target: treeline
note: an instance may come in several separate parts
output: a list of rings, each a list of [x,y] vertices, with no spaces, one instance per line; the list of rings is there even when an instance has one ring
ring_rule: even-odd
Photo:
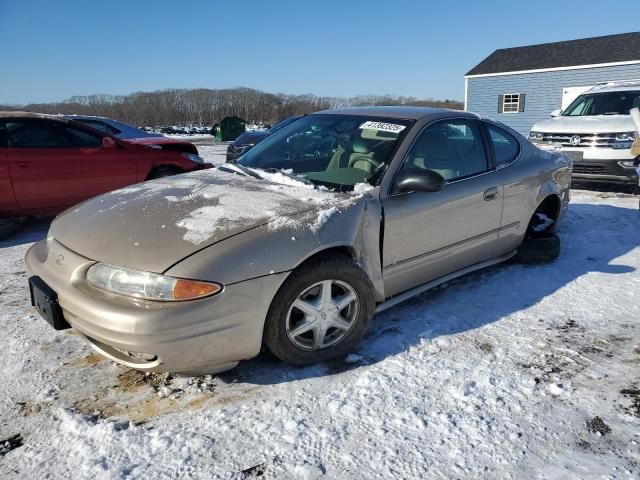
[[[139,92],[124,96],[105,95],[75,96],[60,103],[31,104],[22,106],[0,105],[0,110],[22,110],[53,114],[73,114],[106,116],[139,126],[184,125],[201,125],[210,126],[227,116],[236,115],[252,123],[274,123],[289,116],[306,114],[325,109],[355,106],[384,105],[399,105],[426,106],[459,109],[464,108],[461,102],[450,100],[439,101],[430,99],[422,100],[413,97],[383,96],[370,95],[347,98],[317,96],[312,94],[297,95],[275,94],[248,88],[241,87],[226,89],[170,89],[152,92]]]

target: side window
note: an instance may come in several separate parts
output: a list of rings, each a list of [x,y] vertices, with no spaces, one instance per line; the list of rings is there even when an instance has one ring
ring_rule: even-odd
[[[10,147],[19,148],[52,148],[67,147],[67,140],[60,134],[60,130],[51,122],[39,120],[10,120],[6,122],[7,135]]]
[[[43,120],[30,120],[10,120],[6,122],[7,136],[10,147],[17,148],[99,148],[102,144],[101,137],[89,133],[72,127],[67,126],[59,122]]]
[[[486,124],[489,132],[494,151],[496,167],[501,168],[511,164],[518,156],[520,149],[520,144],[513,136],[504,130],[490,124]]]
[[[488,171],[488,165],[481,133],[477,123],[471,120],[444,120],[431,125],[424,130],[416,140],[408,154],[403,167],[416,167],[436,171],[448,181],[462,178]]]
[[[91,133],[69,126],[63,126],[64,134],[68,139],[68,143],[70,147],[81,148],[99,148],[102,144],[102,138]]]
[[[103,133],[109,133],[108,131],[107,124],[104,123],[99,121],[93,120],[75,120],[86,125]]]
[[[99,131],[113,136],[122,132],[111,125],[101,121],[95,120],[87,120],[84,119],[80,120],[74,120]]]
[[[7,146],[7,136],[5,126],[3,123],[0,123],[0,148],[6,148]]]
[[[114,136],[118,134],[123,133],[121,131],[116,128],[112,126],[107,124],[106,127],[106,132],[110,135]]]

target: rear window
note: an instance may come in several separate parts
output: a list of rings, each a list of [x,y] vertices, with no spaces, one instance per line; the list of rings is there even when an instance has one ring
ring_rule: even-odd
[[[493,125],[487,124],[488,129],[493,146],[495,157],[496,167],[500,168],[508,165],[517,159],[520,149],[519,142],[510,134],[504,130]]]
[[[76,121],[86,125],[99,131],[113,136],[121,133],[121,131],[110,125],[104,122],[99,121],[95,120],[79,119],[73,119]]]

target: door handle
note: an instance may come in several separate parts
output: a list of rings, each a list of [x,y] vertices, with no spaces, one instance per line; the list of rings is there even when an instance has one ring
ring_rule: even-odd
[[[484,191],[483,197],[485,201],[490,201],[495,199],[498,195],[498,191],[497,187],[493,187]]]

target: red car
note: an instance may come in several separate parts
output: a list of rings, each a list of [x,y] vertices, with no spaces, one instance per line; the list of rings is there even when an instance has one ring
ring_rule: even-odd
[[[138,144],[124,141],[77,122],[57,116],[18,112],[0,112],[0,219],[57,213],[90,197],[131,184],[160,177],[212,167],[195,153],[166,149],[153,145]]]

